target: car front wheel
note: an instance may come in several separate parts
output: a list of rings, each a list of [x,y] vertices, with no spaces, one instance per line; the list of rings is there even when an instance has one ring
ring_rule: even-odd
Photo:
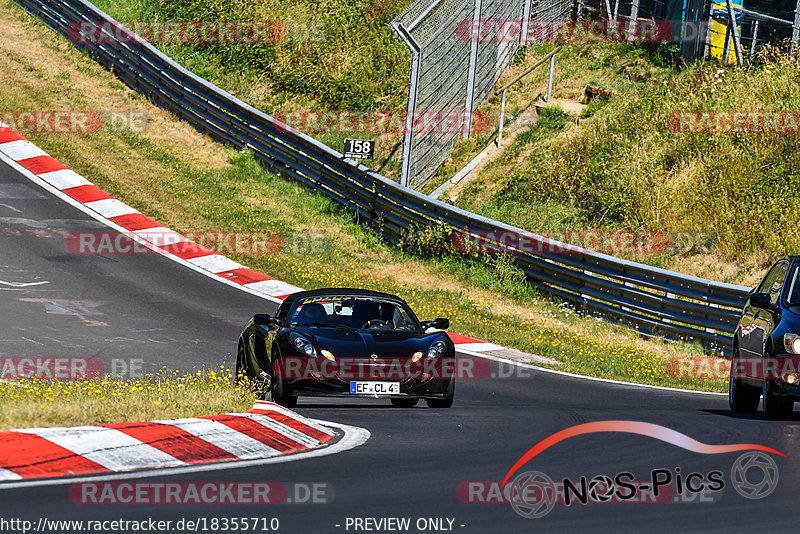
[[[266,399],[285,407],[291,408],[297,406],[297,396],[291,395],[291,390],[287,381],[278,377],[272,377],[269,388],[267,392]]]
[[[774,391],[775,385],[774,379],[765,378],[763,388],[763,407],[765,416],[769,419],[785,419],[789,417],[793,410],[794,401],[788,397],[776,395]]]
[[[427,407],[434,408],[449,408],[452,406],[454,399],[454,395],[455,379],[451,379],[450,383],[445,394],[444,398],[440,399],[426,399]]]
[[[757,411],[760,399],[760,393],[757,388],[744,383],[742,379],[735,376],[735,371],[738,357],[738,347],[734,347],[734,352],[731,364],[731,368],[729,380],[729,406],[734,412],[741,413],[756,413]]]

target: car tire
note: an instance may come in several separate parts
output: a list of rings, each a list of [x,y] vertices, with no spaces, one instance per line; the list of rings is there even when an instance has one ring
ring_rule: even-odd
[[[450,383],[446,391],[444,398],[440,399],[426,399],[427,407],[434,408],[449,408],[453,405],[454,397],[455,379],[451,379]]]
[[[291,395],[291,390],[287,381],[277,377],[273,377],[271,381],[269,389],[267,393],[266,399],[288,408],[294,408],[297,404],[297,396]]]
[[[729,378],[729,405],[732,411],[739,413],[745,413],[752,414],[757,412],[761,395],[757,387],[750,386],[740,379],[734,377],[734,370],[738,356],[738,347],[734,346],[734,352],[731,364],[731,370]]]
[[[250,379],[251,374],[248,367],[246,360],[243,340],[240,339],[238,346],[234,380],[236,384],[242,384],[246,379]]]
[[[406,408],[415,407],[418,403],[419,399],[399,398],[391,398],[390,400],[392,405],[396,407]]]
[[[762,393],[764,414],[768,419],[777,420],[785,419],[791,416],[793,409],[794,401],[790,398],[783,396],[775,395],[774,390],[775,384],[774,379],[765,379]]]

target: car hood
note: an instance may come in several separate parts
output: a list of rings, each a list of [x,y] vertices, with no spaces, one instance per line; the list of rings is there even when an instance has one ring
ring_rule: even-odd
[[[291,330],[301,333],[312,341],[318,350],[328,350],[338,358],[368,358],[375,354],[381,358],[396,358],[409,357],[419,351],[426,353],[432,342],[447,336],[444,332],[425,334],[417,332],[391,331],[382,331],[378,330],[350,332],[345,330],[310,327],[298,327]]]

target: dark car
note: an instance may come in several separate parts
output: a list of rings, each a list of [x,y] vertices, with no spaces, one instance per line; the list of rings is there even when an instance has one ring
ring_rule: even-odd
[[[327,396],[389,398],[394,406],[411,407],[423,398],[431,408],[449,408],[453,403],[455,383],[455,346],[444,330],[449,327],[449,320],[441,318],[421,323],[405,301],[391,294],[355,289],[321,289],[292,294],[283,302],[275,316],[257,314],[246,326],[239,340],[236,370],[237,378],[255,384],[266,398],[288,407],[296,405],[298,396]]]
[[[794,401],[800,400],[800,389],[798,367],[800,363],[800,256],[786,256],[777,261],[771,268],[758,286],[752,291],[734,335],[729,391],[729,403],[732,410],[742,413],[755,413],[762,397],[764,414],[769,418],[778,419],[787,417],[792,413]]]

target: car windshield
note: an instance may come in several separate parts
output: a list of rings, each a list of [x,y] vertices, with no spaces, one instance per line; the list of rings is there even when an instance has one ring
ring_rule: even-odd
[[[290,326],[326,326],[350,329],[366,330],[420,331],[420,326],[410,309],[400,303],[378,298],[368,297],[332,297],[312,297],[299,302],[291,312]]]

